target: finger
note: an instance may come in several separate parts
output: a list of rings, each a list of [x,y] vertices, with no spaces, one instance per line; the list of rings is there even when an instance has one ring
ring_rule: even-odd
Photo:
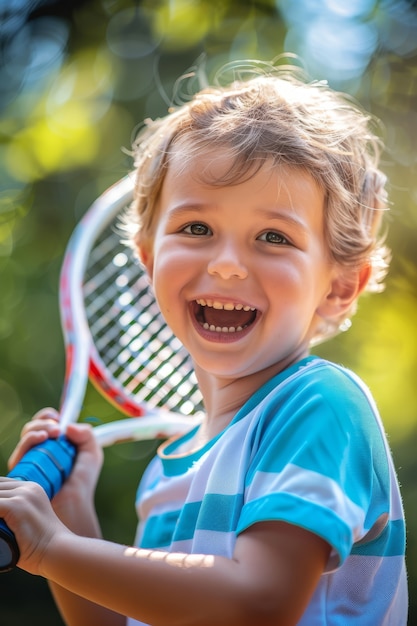
[[[37,412],[33,415],[32,420],[41,419],[52,419],[56,421],[59,421],[59,412],[55,409],[51,407],[44,407]]]
[[[33,415],[32,419],[25,424],[22,430],[22,436],[28,430],[32,428],[34,423],[47,422],[55,425],[59,423],[59,413],[54,409],[50,407],[47,407],[42,409]]]
[[[7,463],[9,471],[19,462],[29,449],[45,440],[49,437],[47,430],[42,430],[34,431],[27,434],[20,440],[11,454]]]
[[[59,436],[62,432],[59,423],[53,420],[39,420],[29,422],[24,426],[21,432],[21,441],[29,437],[34,433],[41,431],[45,432],[52,438]]]
[[[93,454],[93,456],[99,459],[102,457],[102,451],[94,435],[94,430],[90,424],[69,424],[65,433],[67,437],[77,448],[79,453],[84,452],[88,452]]]
[[[8,463],[9,470],[13,468],[22,458],[28,450],[49,438],[55,438],[59,436],[61,432],[60,426],[56,419],[57,412],[52,409],[46,409],[37,413],[36,416],[23,427],[21,434],[21,438],[10,456]]]
[[[21,481],[20,481],[6,477],[0,477],[0,490],[3,492],[14,489],[18,486]]]
[[[75,445],[78,451],[78,460],[83,459],[83,463],[89,468],[89,472],[91,472],[91,462],[95,468],[100,468],[103,462],[104,456],[102,448],[98,443],[94,434],[94,430],[90,424],[70,424],[67,428],[66,435],[71,442]]]
[[[51,436],[56,436],[60,433],[59,424],[59,413],[54,409],[49,407],[39,410],[23,427],[21,433],[21,438],[25,436],[30,431],[47,429]]]
[[[93,428],[88,424],[74,424],[68,424],[66,431],[66,435],[70,441],[78,446],[88,442],[88,443],[94,439]]]

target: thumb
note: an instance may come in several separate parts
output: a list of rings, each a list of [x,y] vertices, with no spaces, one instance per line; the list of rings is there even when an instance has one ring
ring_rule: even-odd
[[[67,426],[65,433],[68,439],[78,447],[83,447],[86,445],[90,445],[95,439],[92,426],[88,424],[82,424],[74,423]]]

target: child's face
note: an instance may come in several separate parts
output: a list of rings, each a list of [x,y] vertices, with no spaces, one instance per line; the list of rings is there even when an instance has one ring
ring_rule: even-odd
[[[229,159],[213,153],[200,155],[184,168],[180,156],[174,154],[162,188],[153,242],[142,249],[142,256],[151,277],[157,299],[165,319],[188,350],[199,367],[221,377],[242,377],[307,354],[309,342],[322,315],[328,315],[334,269],[330,262],[324,234],[323,219],[324,195],[310,175],[300,170],[273,167],[268,163],[249,179],[226,187],[212,186],[198,177],[203,171],[218,176],[229,167]]]

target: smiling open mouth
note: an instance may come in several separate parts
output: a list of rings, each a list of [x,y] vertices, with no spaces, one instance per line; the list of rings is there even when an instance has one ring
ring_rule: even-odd
[[[231,303],[222,303],[215,301],[203,299],[199,299],[195,301],[195,316],[200,325],[205,329],[213,332],[232,333],[241,332],[253,323],[256,318],[257,310],[253,307]]]

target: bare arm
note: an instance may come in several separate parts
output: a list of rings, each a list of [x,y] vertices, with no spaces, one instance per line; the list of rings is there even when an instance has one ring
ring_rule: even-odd
[[[278,523],[265,523],[254,527],[239,538],[233,559],[200,555],[169,554],[129,548],[86,540],[76,541],[65,535],[57,538],[41,563],[41,573],[78,593],[121,613],[128,614],[154,626],[189,624],[196,626],[242,626],[257,623],[285,626],[295,625],[301,616],[315,588],[328,556],[328,546],[321,540],[298,528]]]
[[[53,501],[53,508],[60,520],[77,535],[93,538],[101,538],[101,531],[94,507],[94,493],[102,462],[102,452],[96,445],[89,428],[84,426],[76,425],[69,427],[68,435],[77,446],[78,450],[76,464],[70,477]],[[124,626],[126,621],[125,617],[118,615],[79,596],[52,582],[48,581],[53,597],[67,626],[90,626],[95,623],[104,626]],[[26,424],[22,432],[22,437],[9,461],[9,466],[13,467],[29,448],[50,436],[58,436],[60,432],[57,422],[57,412],[53,409],[48,408],[41,411],[35,415],[32,421]]]
[[[329,547],[322,539],[297,527],[278,522],[266,522],[252,527],[239,536],[233,559],[207,555],[187,555],[137,549],[73,534],[54,515],[48,501],[37,485],[29,484],[12,485],[3,479],[0,483],[0,515],[8,514],[9,525],[17,531],[22,551],[20,566],[28,571],[45,577],[60,587],[119,614],[129,615],[154,626],[191,624],[195,626],[244,626],[259,623],[265,625],[295,626],[302,614],[317,584],[328,557]],[[31,522],[22,529],[15,521],[23,516]]]
[[[54,511],[40,486],[0,478],[0,513],[16,533],[21,551],[20,568],[48,578],[56,601],[68,625],[85,626],[96,624],[103,626],[123,626],[126,614],[154,626],[191,624],[195,626],[232,626],[258,623],[284,626],[295,625],[306,607],[326,564],[330,548],[322,539],[300,528],[279,522],[257,523],[238,537],[233,559],[207,555],[170,554],[165,552],[138,549],[103,541],[93,505],[93,495],[101,464],[101,455],[88,428],[73,425],[68,433],[78,446],[77,464],[69,480],[53,502]],[[11,463],[27,448],[35,443],[34,439],[55,434],[53,420],[47,421],[41,434],[29,426]]]
[[[100,624],[100,626],[124,626],[126,622],[125,617],[110,611],[106,608],[90,601],[77,594],[75,594],[56,583],[48,580],[50,589],[56,604],[67,625],[70,626],[90,626],[94,624]],[[71,528],[73,532],[83,537],[96,538],[101,538],[101,532],[94,508],[92,505],[90,511],[81,508],[79,501],[78,493],[74,491],[67,499],[67,503],[68,509],[73,511],[74,514],[70,520],[70,515],[66,514],[66,524]],[[62,567],[66,567],[65,561]]]

